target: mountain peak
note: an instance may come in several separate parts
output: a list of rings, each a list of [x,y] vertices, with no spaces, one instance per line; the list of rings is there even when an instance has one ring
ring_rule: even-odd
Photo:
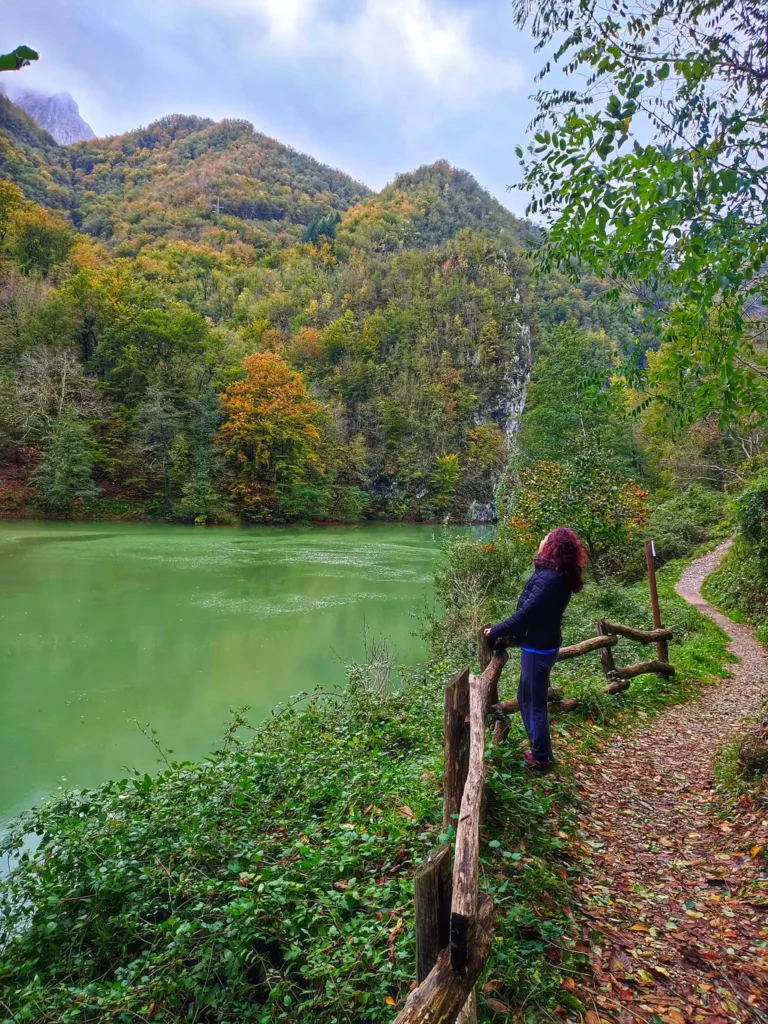
[[[78,104],[68,92],[62,92],[50,95],[28,88],[18,88],[8,92],[9,98],[29,115],[38,125],[49,133],[59,145],[69,145],[79,141],[93,139],[95,134],[90,126],[80,115]]]

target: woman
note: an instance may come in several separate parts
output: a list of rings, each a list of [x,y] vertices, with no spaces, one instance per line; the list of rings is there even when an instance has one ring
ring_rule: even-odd
[[[521,594],[515,615],[484,631],[491,647],[521,646],[521,678],[517,695],[521,714],[532,748],[526,756],[526,763],[533,770],[546,771],[554,762],[551,744],[548,711],[548,694],[550,671],[556,661],[562,638],[561,629],[563,615],[572,594],[583,589],[582,571],[588,558],[576,533],[569,528],[556,528],[542,540],[534,564],[535,570]]]

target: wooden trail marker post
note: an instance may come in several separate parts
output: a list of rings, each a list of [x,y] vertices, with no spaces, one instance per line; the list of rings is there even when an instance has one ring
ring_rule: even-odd
[[[652,539],[646,539],[645,544],[645,553],[648,572],[651,601],[654,625],[655,629],[663,629],[661,618],[655,570],[655,547]],[[658,639],[657,644],[658,662],[668,662],[668,645],[665,639]]]

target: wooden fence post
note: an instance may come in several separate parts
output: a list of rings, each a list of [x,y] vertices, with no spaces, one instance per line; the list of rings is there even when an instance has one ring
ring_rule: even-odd
[[[445,748],[443,829],[457,825],[456,817],[459,813],[469,765],[469,670],[466,666],[450,679],[445,688],[444,719],[444,742]]]
[[[478,660],[481,672],[484,671],[490,662],[493,655],[493,652],[484,633],[485,629],[489,628],[490,624],[486,624],[480,630],[478,634],[477,649]]]
[[[450,923],[452,887],[451,851],[450,844],[444,844],[428,856],[418,869],[414,878],[417,984],[421,984],[427,977],[437,962],[440,951],[448,946],[450,935]]]
[[[473,988],[467,1000],[456,1019],[456,1024],[477,1024],[477,999],[476,988]]]
[[[475,933],[475,941],[469,951],[469,961],[465,971],[457,972],[452,968],[449,948],[441,951],[437,963],[426,980],[410,993],[405,1005],[393,1024],[455,1024],[457,1016],[465,1005],[489,956],[493,937],[493,901],[485,893],[479,893],[477,901],[477,913]]]
[[[488,625],[481,628],[478,634],[477,648],[479,665],[482,674],[490,663],[494,653],[485,636],[484,632]],[[500,717],[495,723],[493,729],[493,743],[497,745],[505,741],[510,730],[511,723],[508,717],[500,709],[499,713]],[[491,707],[499,705],[499,699],[498,680],[496,680],[491,690]]]
[[[611,679],[616,667],[612,651],[610,647],[600,647],[599,653],[604,673],[609,680]],[[599,636],[605,636],[609,635],[609,631],[607,630],[605,620],[600,620],[597,627]]]
[[[490,696],[507,660],[506,651],[495,655],[480,677],[470,676],[470,725],[471,729],[469,769],[464,789],[456,835],[451,922],[450,959],[453,970],[458,973],[466,970],[469,960],[470,950],[476,942],[479,857],[479,831],[485,776],[485,741],[486,719],[490,709]]]

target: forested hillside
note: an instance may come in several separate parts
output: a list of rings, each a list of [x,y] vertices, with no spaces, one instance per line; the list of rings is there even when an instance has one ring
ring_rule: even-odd
[[[364,517],[423,519],[488,515],[522,405],[534,338],[560,321],[603,330],[608,353],[634,342],[627,318],[597,304],[598,283],[577,287],[553,277],[531,289],[521,248],[533,230],[504,209],[469,174],[439,163],[399,177],[378,195],[344,175],[259,134],[247,123],[174,116],[124,136],[59,147],[22,112],[0,95],[0,147],[3,289],[1,299],[3,508],[6,514],[150,516],[202,521],[358,520]]]
[[[5,515],[148,517],[197,522],[488,518],[501,496],[543,461],[563,465],[576,454],[616,478],[670,491],[736,457],[741,435],[701,421],[694,431],[680,429],[667,414],[680,399],[679,387],[669,390],[670,361],[632,299],[603,301],[613,282],[587,276],[571,281],[554,271],[531,278],[524,252],[536,229],[508,212],[466,173],[441,162],[399,176],[379,194],[255,131],[251,125],[175,115],[123,136],[60,147],[23,112],[0,95],[0,253],[3,284],[0,296],[0,461],[0,507]],[[525,429],[516,435],[534,355],[560,367],[553,381],[534,371]],[[666,411],[656,404],[630,425],[626,416],[640,408],[650,387],[669,398]],[[610,405],[600,443],[583,422]],[[571,396],[580,406],[560,424]]]

